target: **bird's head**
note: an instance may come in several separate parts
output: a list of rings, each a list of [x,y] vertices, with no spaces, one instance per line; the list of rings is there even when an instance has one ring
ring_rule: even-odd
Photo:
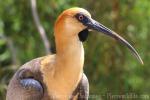
[[[71,36],[78,35],[78,33],[87,28],[87,26],[82,24],[82,22],[81,24],[82,20],[86,20],[87,18],[91,18],[91,16],[89,12],[82,8],[73,7],[75,8],[71,8],[66,10],[60,14],[60,15],[56,21],[55,26],[55,34],[62,35],[63,37],[67,37]],[[64,31],[66,32],[63,32]]]
[[[100,23],[91,18],[91,14],[86,10],[82,8],[75,7],[66,10],[60,15],[56,21],[55,26],[55,30],[54,28],[55,34],[57,37],[61,37],[70,38],[73,36],[78,36],[80,41],[85,41],[88,35],[89,30],[94,30],[109,36],[120,42],[129,48],[133,54],[139,61],[142,65],[143,63],[143,62],[141,58],[137,52],[126,40],[110,29],[106,27]]]

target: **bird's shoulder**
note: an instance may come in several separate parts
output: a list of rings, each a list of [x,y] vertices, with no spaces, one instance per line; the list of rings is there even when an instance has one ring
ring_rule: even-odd
[[[39,72],[43,66],[44,67],[49,66],[54,62],[55,58],[55,54],[51,55],[49,55],[41,57],[36,58],[29,61],[23,65],[21,66],[19,70],[26,69],[26,70],[30,70],[34,73],[35,72]]]
[[[47,66],[51,66],[50,65],[53,61],[53,60],[55,57],[55,55],[49,55],[45,56],[37,58],[34,59],[29,61],[20,67],[16,73],[15,76],[20,79],[29,78],[33,78],[37,80],[43,80],[43,78],[42,73],[43,75],[42,69]]]
[[[42,68],[47,66],[52,67],[52,66],[55,62],[56,61],[56,57],[54,53],[53,55],[49,55],[44,57],[43,56],[40,62],[40,64]]]

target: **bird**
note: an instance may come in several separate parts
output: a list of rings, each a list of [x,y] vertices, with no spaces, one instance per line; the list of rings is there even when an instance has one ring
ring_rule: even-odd
[[[115,32],[105,26],[92,18],[91,15],[86,9],[78,7],[73,7],[65,10],[60,14],[55,22],[54,29],[54,33],[56,48],[56,54],[48,55],[42,57],[36,58],[26,63],[19,68],[13,76],[9,83],[7,90],[6,99],[7,100],[88,100],[89,94],[89,84],[88,79],[84,73],[83,69],[84,63],[84,51],[83,42],[86,41],[89,34],[89,31],[96,31],[100,33],[104,34],[113,38],[127,47],[142,65],[144,63],[143,62],[137,51],[136,51],[132,45],[131,45],[123,38]]]

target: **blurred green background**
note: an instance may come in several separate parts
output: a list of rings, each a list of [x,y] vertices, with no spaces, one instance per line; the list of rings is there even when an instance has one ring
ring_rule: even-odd
[[[137,50],[142,58],[144,62],[143,66],[134,58],[129,50],[125,47],[119,43],[115,41],[109,37],[102,34],[96,35],[98,33],[91,32],[88,39],[84,44],[85,52],[85,65],[84,70],[89,80],[90,86],[90,91],[91,99],[98,100],[101,98],[105,100],[113,99],[115,100],[123,98],[115,97],[112,96],[123,95],[127,96],[131,94],[133,99],[142,100],[150,100],[150,69],[149,71],[150,63],[150,0],[37,0],[37,8],[39,16],[41,23],[46,31],[48,39],[51,44],[52,51],[55,51],[55,47],[53,31],[53,26],[56,19],[59,14],[65,9],[76,6],[82,7],[88,10],[92,14],[93,18],[105,25],[119,34],[129,41]],[[4,100],[7,86],[11,78],[15,72],[21,65],[30,60],[34,58],[46,55],[45,49],[41,38],[34,23],[31,10],[30,0],[0,0],[0,100]],[[136,95],[135,99],[133,96]]]

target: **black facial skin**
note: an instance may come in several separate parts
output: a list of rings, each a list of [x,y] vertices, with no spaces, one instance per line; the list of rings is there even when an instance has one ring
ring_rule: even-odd
[[[77,13],[75,16],[77,20],[83,24],[84,25],[85,25],[90,21],[88,17],[81,13]]]
[[[82,42],[86,41],[89,33],[88,29],[87,28],[85,29],[80,32],[79,31],[78,37],[79,35],[79,40]],[[88,23],[89,19],[84,15],[81,13],[79,13],[75,15],[75,18],[79,21],[84,25],[87,23]]]
[[[81,32],[79,32],[78,36],[80,41],[82,42],[86,41],[87,38],[89,33],[88,29],[86,29],[82,30]]]

